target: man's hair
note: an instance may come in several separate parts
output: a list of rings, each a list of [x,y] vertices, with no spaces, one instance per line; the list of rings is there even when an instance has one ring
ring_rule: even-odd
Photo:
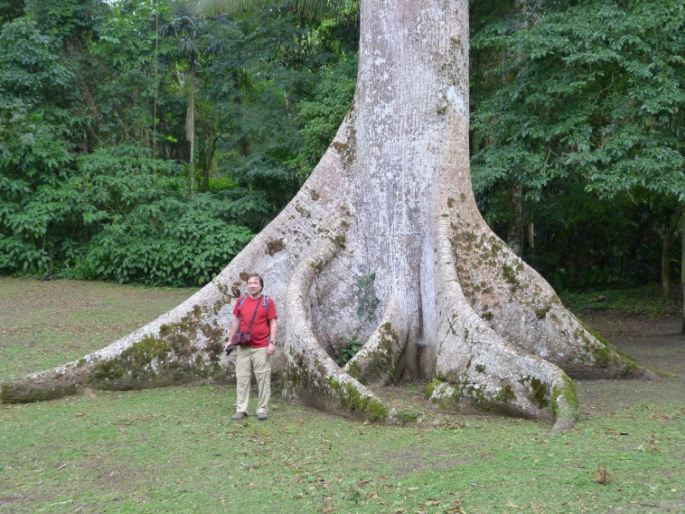
[[[261,275],[257,273],[250,273],[245,280],[246,282],[251,278],[255,277],[259,279],[260,285],[263,290],[264,286],[264,281]]]

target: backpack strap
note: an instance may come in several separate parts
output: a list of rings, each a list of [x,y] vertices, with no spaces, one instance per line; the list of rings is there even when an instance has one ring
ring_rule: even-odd
[[[264,297],[263,306],[264,304],[264,308],[268,313],[268,309],[270,297],[267,295],[263,295]],[[249,295],[242,295],[240,299],[238,307],[239,311],[241,309],[244,303],[248,296]]]

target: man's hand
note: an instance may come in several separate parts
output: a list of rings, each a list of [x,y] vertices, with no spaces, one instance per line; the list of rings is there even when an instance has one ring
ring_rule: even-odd
[[[270,356],[276,351],[276,347],[273,343],[269,342],[267,349],[267,355]]]

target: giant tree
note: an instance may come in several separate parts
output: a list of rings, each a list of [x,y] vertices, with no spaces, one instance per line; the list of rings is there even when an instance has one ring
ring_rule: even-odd
[[[3,386],[4,401],[26,401],[72,393],[82,385],[107,388],[149,387],[202,377],[224,377],[231,365],[220,350],[229,328],[231,307],[246,272],[259,269],[280,306],[286,363],[283,381],[286,395],[298,397],[313,405],[374,420],[392,419],[393,414],[371,389],[370,385],[402,380],[433,379],[431,400],[440,407],[483,406],[534,417],[554,417],[558,429],[573,423],[577,406],[571,375],[613,376],[639,374],[640,367],[587,330],[561,303],[551,287],[491,232],[479,213],[473,197],[469,171],[468,20],[466,0],[409,0],[400,3],[383,0],[362,0],[358,81],[353,103],[328,150],[294,199],[215,279],[181,305],[113,344],[68,365]],[[324,349],[328,343],[353,332],[367,342],[343,368],[337,365]]]

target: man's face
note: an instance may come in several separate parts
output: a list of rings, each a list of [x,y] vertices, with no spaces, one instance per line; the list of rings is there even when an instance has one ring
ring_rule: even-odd
[[[247,290],[249,294],[253,296],[259,294],[261,290],[261,286],[259,278],[255,277],[250,277],[247,281]]]

